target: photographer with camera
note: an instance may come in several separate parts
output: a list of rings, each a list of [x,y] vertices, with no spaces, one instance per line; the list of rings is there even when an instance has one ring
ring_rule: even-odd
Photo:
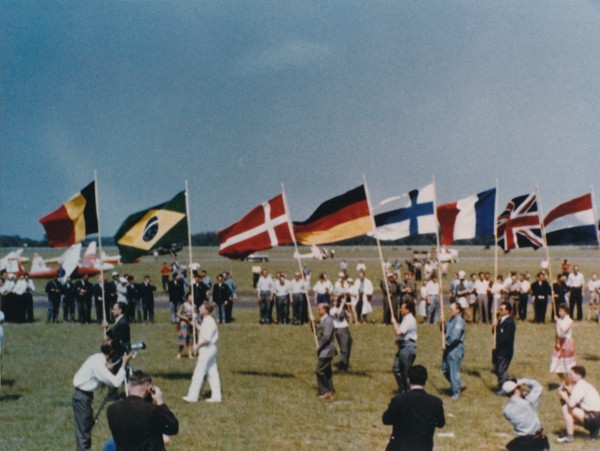
[[[99,387],[101,383],[118,389],[125,379],[125,368],[132,355],[126,352],[122,358],[123,364],[115,375],[111,371],[113,364],[107,365],[107,361],[113,357],[115,353],[115,349],[110,341],[106,341],[101,347],[101,352],[93,355],[88,358],[74,376],[73,383],[75,389],[72,402],[73,406],[76,430],[77,450],[86,450],[91,449],[91,434],[94,423],[93,410],[93,403],[94,391]]]
[[[179,426],[177,419],[164,402],[163,394],[159,387],[152,385],[152,377],[147,372],[140,370],[135,370],[131,376],[128,383],[129,397],[115,403],[110,406],[107,411],[108,421],[117,449],[165,450],[163,435],[171,436],[177,434]]]

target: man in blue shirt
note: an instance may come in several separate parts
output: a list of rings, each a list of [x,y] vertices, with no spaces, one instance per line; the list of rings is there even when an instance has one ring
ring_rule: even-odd
[[[451,385],[452,391],[452,395],[451,399],[458,399],[461,392],[465,390],[466,386],[461,382],[460,373],[462,362],[464,355],[465,321],[462,317],[462,308],[458,302],[454,302],[450,306],[449,312],[450,318],[446,324],[445,331],[445,347],[443,355],[441,370],[444,375]]]
[[[542,385],[537,381],[532,379],[523,378],[515,381],[511,380],[504,382],[502,386],[503,391],[510,399],[503,411],[504,415],[511,424],[517,437],[509,442],[506,446],[509,451],[516,450],[540,450],[549,449],[549,443],[547,438],[543,433],[543,428],[541,423],[537,414],[537,410],[541,397],[543,389]],[[527,385],[530,390],[525,390]]]

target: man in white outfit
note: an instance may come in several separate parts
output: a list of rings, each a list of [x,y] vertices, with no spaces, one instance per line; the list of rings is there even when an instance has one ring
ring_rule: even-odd
[[[200,313],[202,320],[198,341],[194,348],[195,351],[199,351],[198,359],[189,390],[187,395],[182,398],[186,402],[194,403],[198,401],[203,382],[206,375],[211,389],[211,397],[206,399],[207,402],[221,402],[221,393],[220,380],[216,361],[217,353],[216,343],[218,339],[218,332],[217,325],[214,319],[211,315],[214,309],[215,303],[206,301],[200,308]]]

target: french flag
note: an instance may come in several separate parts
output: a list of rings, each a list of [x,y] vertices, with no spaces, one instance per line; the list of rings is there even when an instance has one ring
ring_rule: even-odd
[[[441,230],[442,240],[442,244],[446,246],[451,245],[458,240],[462,240],[473,239],[477,237],[493,236],[494,231],[495,202],[497,189],[493,188],[472,196],[459,200],[456,202],[442,205],[437,207],[437,215]]]
[[[592,200],[592,196],[589,192],[588,194],[575,198],[560,204],[548,213],[543,222],[544,231],[546,236],[547,245],[590,244],[598,244],[598,234]]]

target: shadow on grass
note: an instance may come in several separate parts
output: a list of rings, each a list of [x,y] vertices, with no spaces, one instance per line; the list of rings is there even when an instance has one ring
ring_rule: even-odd
[[[283,379],[292,379],[296,378],[294,374],[290,373],[267,372],[247,370],[248,371],[233,371],[233,373],[241,375],[251,376],[268,377]]]
[[[0,395],[0,402],[9,401],[14,401],[19,399],[23,396],[19,394],[14,394],[10,395],[6,394],[8,395]]]
[[[166,372],[168,373],[154,373],[152,376],[156,378],[162,378],[170,380],[181,380],[183,379],[188,380],[192,377],[192,373],[170,373]]]
[[[589,361],[595,362],[600,361],[600,356],[596,355],[589,354],[585,354],[584,356],[584,360]]]
[[[351,376],[362,377],[371,378],[371,376],[369,372],[365,371],[357,371],[349,370],[343,373],[335,373],[338,374],[343,374]]]
[[[15,381],[16,380],[8,379],[3,379],[1,382],[1,387],[5,388],[6,387],[11,387],[14,385]]]
[[[469,376],[481,378],[481,373],[477,370],[469,370],[465,371],[465,374],[469,375]]]
[[[556,383],[548,383],[548,391],[552,391],[558,389],[560,386],[560,384]]]

